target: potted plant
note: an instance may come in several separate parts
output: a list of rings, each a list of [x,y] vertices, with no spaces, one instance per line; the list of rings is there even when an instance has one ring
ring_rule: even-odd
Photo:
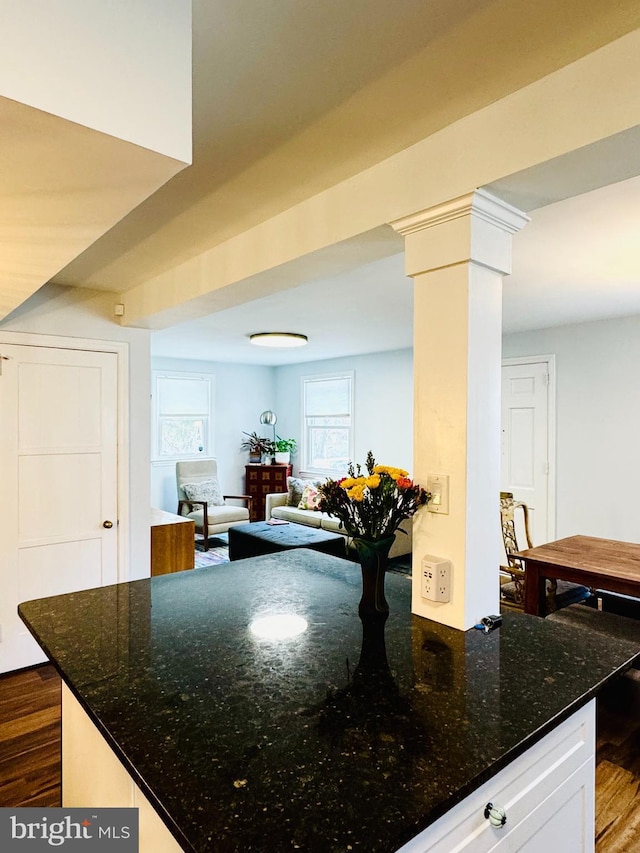
[[[294,453],[297,447],[297,443],[295,439],[283,439],[276,435],[275,448],[275,462],[287,464],[289,463],[291,454]]]
[[[242,441],[240,446],[242,450],[249,450],[249,463],[259,463],[262,461],[263,456],[272,457],[274,452],[273,440],[259,436],[255,431],[251,433],[243,432],[247,438]]]

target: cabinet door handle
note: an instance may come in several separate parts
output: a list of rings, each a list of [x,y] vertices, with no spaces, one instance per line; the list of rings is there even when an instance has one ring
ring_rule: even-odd
[[[499,828],[503,827],[506,823],[507,819],[506,813],[504,809],[489,802],[486,806],[484,812],[484,817],[489,820],[490,824],[494,827]]]

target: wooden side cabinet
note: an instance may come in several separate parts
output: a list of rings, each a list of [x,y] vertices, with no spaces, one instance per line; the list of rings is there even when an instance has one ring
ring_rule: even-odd
[[[195,568],[195,525],[192,519],[185,518],[162,510],[151,509],[151,577]]]
[[[274,464],[270,465],[254,464],[246,465],[245,493],[253,498],[251,510],[251,521],[265,521],[265,499],[267,494],[285,492],[287,491],[287,479],[292,473],[292,466],[288,464]]]

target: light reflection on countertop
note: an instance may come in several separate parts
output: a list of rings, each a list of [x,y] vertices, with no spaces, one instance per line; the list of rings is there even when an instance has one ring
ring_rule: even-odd
[[[308,624],[305,619],[297,615],[289,613],[276,613],[255,618],[249,625],[249,629],[252,635],[259,639],[265,640],[278,641],[292,639],[298,636],[308,629]]]

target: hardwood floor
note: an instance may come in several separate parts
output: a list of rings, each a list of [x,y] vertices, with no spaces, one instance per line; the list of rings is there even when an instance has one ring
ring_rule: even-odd
[[[0,678],[0,806],[57,806],[61,805],[60,770],[60,679],[52,666],[45,666]],[[596,783],[596,853],[640,853],[640,693],[640,672],[633,670],[609,688],[599,699]]]
[[[596,853],[640,853],[640,736],[640,671],[633,669],[605,691],[599,699],[597,719],[598,723],[596,782]]]
[[[44,666],[0,677],[0,807],[17,806],[48,807],[61,805],[60,755],[61,739],[60,707],[61,697],[60,679],[52,666]]]

